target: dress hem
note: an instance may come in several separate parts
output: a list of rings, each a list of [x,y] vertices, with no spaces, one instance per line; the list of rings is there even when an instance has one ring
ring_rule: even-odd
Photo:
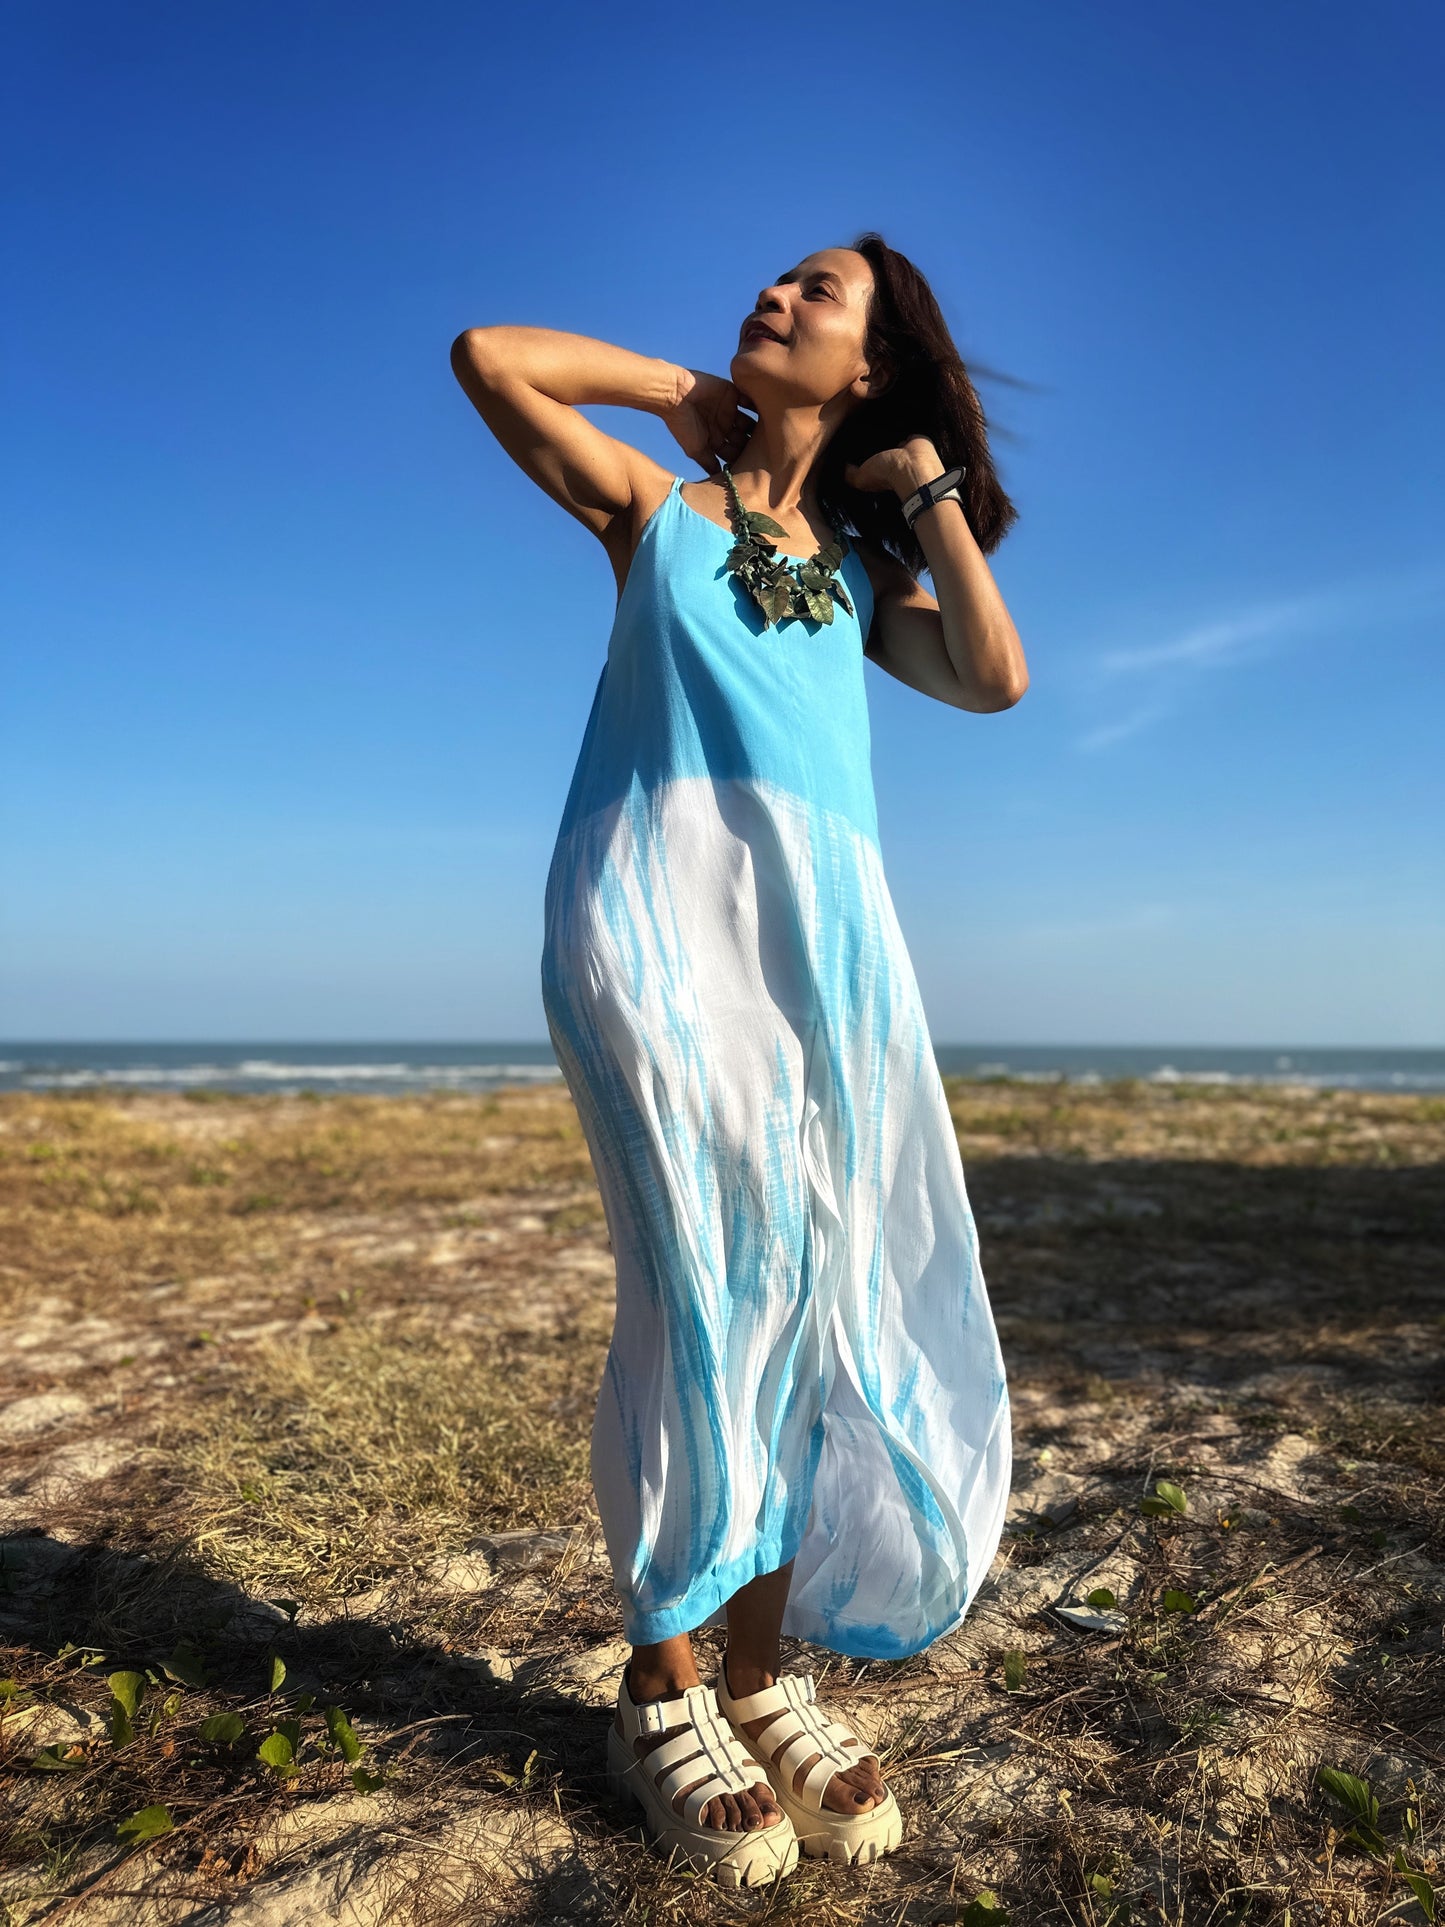
[[[769,1540],[717,1571],[704,1575],[677,1606],[623,1616],[630,1622],[624,1636],[629,1645],[655,1644],[678,1635],[703,1631],[727,1600],[748,1581],[786,1565],[801,1547],[801,1536],[791,1552],[784,1553],[780,1540]],[[913,1643],[888,1638],[883,1628],[841,1629],[816,1616],[797,1611],[791,1598],[785,1607],[783,1632],[819,1649],[854,1658],[869,1660],[900,1660],[917,1655],[960,1627],[971,1608],[974,1599],[966,1589],[957,1606]]]
[[[784,1551],[782,1538],[770,1537],[736,1559],[699,1577],[675,1606],[647,1611],[624,1612],[628,1645],[654,1644],[677,1635],[697,1631],[743,1586],[762,1575],[778,1570],[796,1556],[804,1537],[800,1532],[790,1551]]]
[[[624,1635],[628,1645],[655,1644],[684,1633],[692,1634],[704,1630],[715,1613],[744,1584],[789,1562],[779,1551],[760,1548],[752,1558],[734,1563],[745,1568],[751,1563],[755,1567],[735,1579],[709,1575],[707,1582],[678,1606],[633,1616],[631,1630]],[[848,1657],[869,1660],[900,1660],[918,1655],[958,1628],[966,1618],[973,1600],[965,1598],[952,1612],[912,1644],[900,1640],[884,1641],[864,1630],[850,1634],[813,1619],[810,1630],[784,1627],[785,1632],[813,1647]]]
[[[781,1620],[781,1632],[827,1652],[864,1660],[901,1660],[919,1654],[961,1626],[990,1575],[1003,1535],[1012,1482],[1012,1403],[1004,1385],[981,1457],[986,1458],[996,1439],[1002,1437],[1004,1459],[990,1515],[976,1533],[950,1609],[912,1642],[891,1633],[886,1624],[857,1621],[850,1627],[799,1604],[790,1593]],[[772,1534],[729,1564],[700,1574],[675,1606],[639,1613],[617,1587],[624,1623],[624,1637],[629,1645],[649,1644],[702,1630],[715,1621],[732,1595],[751,1580],[788,1564],[801,1548],[811,1515],[811,1497],[808,1514],[789,1551],[784,1533]],[[816,1473],[816,1452],[809,1479]]]

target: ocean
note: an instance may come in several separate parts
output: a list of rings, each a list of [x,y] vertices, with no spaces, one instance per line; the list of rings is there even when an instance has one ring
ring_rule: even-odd
[[[497,1086],[560,1081],[560,1071],[547,1043],[139,1043],[0,1043],[0,1090],[154,1089],[291,1094],[303,1091],[402,1095],[422,1091],[484,1092]],[[1154,1083],[1266,1084],[1423,1093],[1445,1091],[1445,1050],[1388,1048],[1024,1045],[936,1044],[938,1068],[944,1075],[1088,1083],[1130,1077]]]

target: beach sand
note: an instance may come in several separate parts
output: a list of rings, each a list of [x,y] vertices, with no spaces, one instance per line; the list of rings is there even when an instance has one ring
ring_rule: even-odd
[[[296,1923],[737,1918],[738,1900],[667,1871],[604,1791],[604,1743],[625,1648],[587,1481],[587,1442],[613,1308],[606,1228],[571,1098],[557,1087],[463,1097],[0,1096],[0,1536],[0,1893],[11,1921]],[[1018,1922],[1347,1923],[1423,1917],[1406,1875],[1437,1886],[1445,1760],[1445,1413],[1445,1101],[1246,1086],[947,1081],[1014,1398],[1015,1495],[1000,1557],[963,1626],[910,1660],[861,1663],[792,1642],[783,1655],[875,1740],[906,1817],[902,1849],[866,1869],[802,1863],[783,1888],[807,1922],[994,1919],[984,1889]],[[1355,1834],[1321,1767],[1367,1779],[1380,1814]],[[116,1829],[154,1807],[155,1837]],[[720,1641],[697,1640],[704,1678]]]

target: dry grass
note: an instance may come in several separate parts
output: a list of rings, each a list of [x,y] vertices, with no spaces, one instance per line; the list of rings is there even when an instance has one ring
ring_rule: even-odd
[[[825,1923],[1002,1919],[974,1896],[990,1888],[1017,1923],[1360,1923],[1425,1917],[1390,1855],[1429,1881],[1439,1840],[1445,1558],[1441,1376],[1445,1105],[1415,1098],[1129,1083],[1088,1087],[948,1080],[1015,1400],[1016,1506],[998,1565],[963,1628],[909,1661],[860,1664],[799,1646],[789,1654],[878,1737],[909,1826],[901,1852],[850,1874],[805,1863],[773,1893],[727,1897],[647,1856],[602,1791],[603,1740],[625,1649],[586,1477],[586,1442],[612,1315],[608,1244],[584,1143],[565,1091],[524,1089],[480,1099],[0,1098],[0,1293],[12,1342],[0,1379],[0,1667],[17,1685],[0,1729],[9,1821],[0,1821],[0,1918],[182,1922],[212,1903],[246,1921],[716,1920],[787,1915]],[[1322,1765],[1369,1777],[1388,1858],[1361,1849],[1317,1777]],[[1105,1585],[1127,1617],[1118,1633],[1080,1632],[1052,1609]],[[174,1829],[150,1842],[118,1842],[116,1824],[159,1803]],[[1184,1515],[1151,1518],[1139,1506],[1162,1477],[1188,1493]],[[140,1674],[136,1714],[112,1730],[110,1674]],[[257,1756],[275,1730],[298,1743],[290,1778]],[[363,1754],[348,1762],[325,1721],[328,1706],[348,1715]],[[234,1742],[203,1722],[230,1711],[243,1723]]]

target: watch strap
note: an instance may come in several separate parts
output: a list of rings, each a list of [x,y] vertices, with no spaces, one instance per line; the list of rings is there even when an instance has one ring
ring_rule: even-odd
[[[958,487],[967,472],[965,464],[948,469],[920,487],[902,502],[902,513],[910,528],[919,515],[940,501],[951,497],[963,503]]]

